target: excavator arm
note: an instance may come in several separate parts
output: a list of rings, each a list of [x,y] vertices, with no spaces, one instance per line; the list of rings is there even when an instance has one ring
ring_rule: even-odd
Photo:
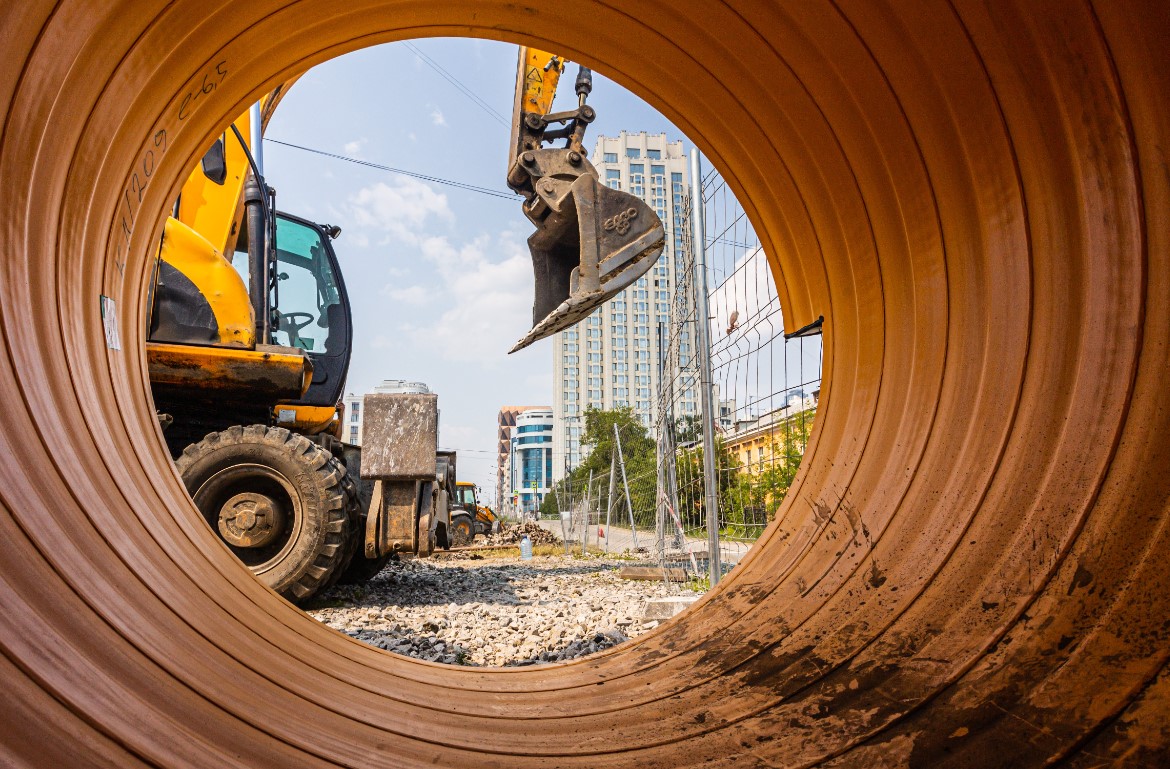
[[[656,261],[664,248],[665,230],[657,214],[638,197],[603,185],[583,146],[584,132],[597,113],[585,102],[592,89],[592,72],[580,66],[574,85],[578,101],[576,109],[554,113],[550,111],[565,63],[559,56],[534,49],[520,47],[513,118],[508,186],[524,197],[523,212],[537,229],[528,239],[535,277],[533,328],[511,349],[512,353],[578,322],[646,272]],[[563,147],[544,146],[562,139]]]

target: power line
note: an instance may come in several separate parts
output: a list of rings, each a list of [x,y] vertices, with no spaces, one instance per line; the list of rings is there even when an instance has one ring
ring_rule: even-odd
[[[515,193],[473,185],[465,182],[456,181],[383,165],[376,163],[322,150],[286,142],[266,137],[264,141],[299,150],[388,172],[435,183],[445,185],[494,197],[515,201],[517,197]]]
[[[498,122],[505,126],[510,128],[511,122],[459,80],[415,46],[412,42],[406,41],[404,45],[461,92]]]

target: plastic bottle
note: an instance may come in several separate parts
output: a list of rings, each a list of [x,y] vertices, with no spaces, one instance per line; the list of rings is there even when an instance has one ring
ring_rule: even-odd
[[[520,544],[521,560],[531,560],[533,556],[533,548],[531,540],[527,534],[525,534],[522,539]]]

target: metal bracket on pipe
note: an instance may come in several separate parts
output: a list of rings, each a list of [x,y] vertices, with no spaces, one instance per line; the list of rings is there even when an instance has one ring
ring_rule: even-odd
[[[823,330],[824,316],[822,315],[815,321],[789,334],[784,334],[784,339],[789,340],[799,338],[809,337],[821,334]]]

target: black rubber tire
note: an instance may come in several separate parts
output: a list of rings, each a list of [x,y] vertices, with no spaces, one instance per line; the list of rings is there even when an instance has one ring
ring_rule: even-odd
[[[349,534],[344,468],[325,451],[304,437],[282,428],[253,425],[245,427],[236,426],[206,436],[203,440],[186,448],[176,462],[185,486],[214,532],[264,583],[290,601],[298,604],[309,599],[338,571],[346,553]],[[273,543],[258,549],[231,546],[218,531],[218,509],[228,494],[262,488],[285,506],[285,521]]]
[[[345,585],[361,584],[372,580],[391,560],[398,560],[396,554],[390,553],[376,559],[367,559],[359,552],[355,556],[340,577],[337,583]]]
[[[347,515],[347,524],[343,555],[339,563],[318,592],[328,589],[339,582],[353,561],[361,558],[360,552],[363,544],[364,525],[362,519],[363,507],[358,485],[349,474],[344,463],[335,458],[333,460],[338,466],[343,475],[342,486],[345,497],[345,508]]]
[[[474,524],[470,516],[464,513],[453,515],[451,519],[450,540],[451,547],[464,547],[472,544],[474,537]]]

